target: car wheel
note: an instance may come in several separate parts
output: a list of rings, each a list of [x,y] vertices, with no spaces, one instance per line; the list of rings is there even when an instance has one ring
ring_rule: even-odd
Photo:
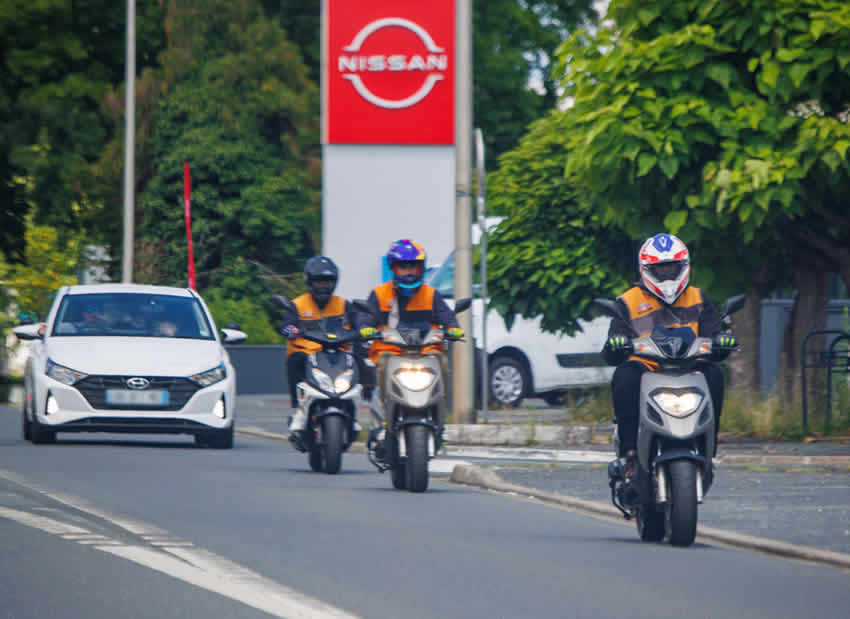
[[[45,429],[39,422],[37,417],[34,413],[30,429],[30,440],[35,444],[52,444],[56,442],[56,431]]]
[[[27,415],[28,411],[28,401],[27,392],[25,391],[23,396],[22,415],[22,438],[25,440],[31,440],[31,423]]]
[[[519,406],[527,392],[530,382],[527,371],[522,362],[512,357],[496,357],[489,367],[489,376],[490,396],[492,401],[497,404],[515,407]]]
[[[222,430],[218,430],[211,432],[208,436],[208,442],[209,446],[215,449],[232,449],[234,442],[234,427],[232,424],[229,428]]]

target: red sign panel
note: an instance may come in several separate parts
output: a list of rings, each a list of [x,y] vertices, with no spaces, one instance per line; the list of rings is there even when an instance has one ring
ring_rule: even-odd
[[[327,0],[325,67],[327,73],[323,95],[325,99],[327,142],[357,144],[454,144],[455,0]]]

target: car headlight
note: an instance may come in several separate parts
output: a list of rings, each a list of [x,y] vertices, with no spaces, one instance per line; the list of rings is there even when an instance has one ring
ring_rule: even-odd
[[[335,393],[333,382],[327,374],[318,368],[315,367],[311,369],[313,378],[316,382],[321,390],[328,393]]]
[[[353,370],[347,370],[336,378],[334,382],[334,388],[337,394],[342,394],[348,391],[351,387],[351,381],[353,377]]]
[[[46,365],[45,372],[47,376],[66,385],[72,385],[86,377],[88,374],[83,373],[61,365],[54,362],[50,359],[48,359]]]
[[[420,367],[418,368],[403,368],[395,371],[394,375],[401,385],[411,391],[423,391],[433,384],[437,375],[429,368]]]
[[[702,395],[695,392],[676,393],[663,391],[651,395],[654,402],[665,412],[673,416],[682,417],[686,416],[694,412],[700,405],[703,399]]]
[[[215,368],[190,376],[191,379],[202,387],[207,387],[223,380],[227,375],[225,365],[221,364]]]

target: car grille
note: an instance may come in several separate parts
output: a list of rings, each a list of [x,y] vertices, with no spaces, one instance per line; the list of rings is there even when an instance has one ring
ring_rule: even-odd
[[[165,406],[138,406],[147,410],[174,411],[181,409],[200,387],[191,380],[181,377],[146,377],[150,382],[148,389],[167,390],[169,394],[169,404]],[[128,389],[125,380],[131,376],[89,376],[74,385],[82,394],[94,409],[127,409],[127,405],[112,405],[105,403],[105,389]]]

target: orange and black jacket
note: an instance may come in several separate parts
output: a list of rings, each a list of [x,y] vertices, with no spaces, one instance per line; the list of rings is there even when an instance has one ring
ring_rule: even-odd
[[[354,310],[346,300],[333,294],[324,308],[319,308],[315,301],[310,293],[306,293],[292,300],[298,311],[298,316],[288,312],[282,317],[281,330],[288,325],[294,325],[301,331],[318,328],[321,318],[330,318],[328,326],[333,329],[341,327],[350,328],[352,323],[349,317],[353,315]],[[287,357],[297,351],[310,354],[321,350],[321,345],[303,338],[299,337],[287,342]]]
[[[394,298],[398,298],[399,308],[399,325],[403,326],[426,325],[450,328],[459,326],[454,311],[450,308],[437,290],[424,283],[412,297],[396,296],[393,282],[389,281],[379,286],[372,291],[367,301],[370,311],[368,315],[361,314],[361,327],[374,327],[380,329],[386,329]],[[369,354],[371,360],[375,363],[381,352],[400,353],[400,348],[378,340],[373,342]],[[442,346],[436,346],[432,350],[442,350]]]
[[[629,317],[628,323],[617,317],[612,318],[608,336],[642,337],[650,335],[656,327],[668,328],[689,327],[696,336],[712,338],[720,333],[723,328],[719,314],[709,299],[699,288],[688,286],[672,305],[665,304],[641,285],[637,284],[618,297],[617,301],[624,315]],[[607,364],[616,365],[626,360],[622,353],[609,350],[606,346],[601,353]],[[657,363],[633,356],[628,359],[639,361],[651,369],[657,369]]]

